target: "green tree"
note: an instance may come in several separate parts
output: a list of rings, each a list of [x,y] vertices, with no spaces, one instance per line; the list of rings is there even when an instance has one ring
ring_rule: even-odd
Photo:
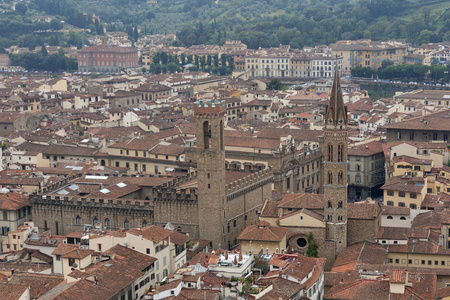
[[[167,53],[163,51],[164,52],[160,52],[160,56],[161,64],[166,65],[168,62],[168,57]]]
[[[215,54],[214,57],[214,67],[217,68],[219,67],[219,58],[218,54]]]
[[[42,44],[40,52],[43,56],[47,56],[48,55],[48,51],[46,50],[46,46],[43,44]]]
[[[139,37],[138,29],[137,26],[135,26],[133,32],[133,37],[135,41],[137,41]]]
[[[15,7],[16,12],[20,14],[21,15],[25,15],[27,11],[27,5],[23,4],[25,3],[20,2],[16,4]]]
[[[181,53],[180,57],[181,59],[181,64],[184,66],[186,63],[186,57],[184,53]]]
[[[194,63],[198,68],[199,64],[199,55],[195,54],[194,57]]]
[[[222,53],[221,56],[221,64],[222,66],[226,66],[227,58],[225,53]]]
[[[282,84],[280,80],[276,78],[274,79],[272,79],[267,86],[266,90],[281,90],[282,88]]]
[[[210,67],[212,64],[212,57],[209,53],[207,56],[206,65]]]
[[[318,257],[318,245],[314,240],[314,236],[312,232],[311,231],[308,235],[307,239],[308,245],[306,253],[306,256],[311,257]]]

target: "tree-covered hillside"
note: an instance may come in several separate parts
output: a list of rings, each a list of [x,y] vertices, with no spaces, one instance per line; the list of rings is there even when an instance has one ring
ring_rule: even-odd
[[[240,39],[251,48],[277,46],[281,44],[290,44],[294,49],[321,44],[328,44],[341,39],[356,39],[369,38],[373,40],[400,39],[417,44],[450,40],[450,1],[434,0],[246,0],[158,0],[156,5],[153,1],[135,0],[31,0],[28,11],[59,16],[69,24],[79,27],[92,28],[92,32],[101,32],[101,27],[105,26],[109,30],[120,30],[131,31],[137,26],[141,33],[177,33],[181,45],[187,46],[205,43],[215,44],[222,43],[225,38]],[[82,17],[83,12],[100,16],[100,24]],[[122,22],[125,27],[119,27]]]

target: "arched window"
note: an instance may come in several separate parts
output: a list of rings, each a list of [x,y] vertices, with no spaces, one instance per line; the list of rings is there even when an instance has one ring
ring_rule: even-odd
[[[107,228],[110,228],[111,227],[109,218],[105,218],[104,222],[104,226]]]
[[[124,222],[124,229],[130,229],[130,224],[128,220],[126,219]]]
[[[224,143],[223,145],[224,142],[223,129],[224,125],[223,127],[223,122],[221,119],[220,124],[220,150],[224,151],[222,150],[224,150]]]
[[[210,122],[206,121],[203,124],[203,136],[204,148],[205,150],[210,149],[210,141],[211,135],[209,123]]]
[[[44,222],[44,231],[48,231],[48,227],[46,219]]]
[[[142,225],[142,227],[147,227],[148,225],[147,221],[145,220],[143,220]]]
[[[332,221],[332,215],[328,215],[328,221]]]
[[[80,216],[76,216],[75,224],[77,225],[81,225],[82,221]]]
[[[333,162],[333,145],[329,144],[328,147],[328,160],[329,162]]]
[[[340,144],[338,146],[338,162],[343,162],[343,146],[344,145]]]
[[[338,184],[341,185],[343,184],[343,173],[341,170],[338,174]]]
[[[91,225],[95,226],[98,222],[98,218],[96,217],[94,217],[93,220],[93,224]]]
[[[177,226],[177,231],[179,232],[183,231],[182,230],[181,226]]]
[[[387,220],[388,219],[392,220],[394,218],[391,216],[387,216]]]
[[[343,203],[344,202],[340,201],[338,203],[338,208],[342,208],[343,207]]]
[[[328,184],[333,184],[332,172],[330,170],[328,173]]]
[[[332,202],[330,201],[328,201],[328,208],[332,208]]]
[[[101,162],[101,166],[105,166],[106,164],[104,159],[102,159]]]

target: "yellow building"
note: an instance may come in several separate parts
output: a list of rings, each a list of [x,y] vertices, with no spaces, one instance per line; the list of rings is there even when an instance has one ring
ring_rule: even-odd
[[[381,66],[382,62],[388,60],[396,65],[398,64],[402,64],[407,53],[407,47],[406,45],[394,42],[373,42],[369,40],[360,40],[356,41],[339,41],[329,46],[332,48],[332,53],[335,57],[337,55],[343,57],[343,75],[351,75],[352,68],[357,67],[369,67],[376,70]]]
[[[252,225],[247,227],[238,237],[241,247],[241,251],[245,252],[258,253],[262,250],[266,253],[280,253],[282,248],[286,246],[286,235],[289,229],[285,228],[272,226],[266,221],[259,221],[256,225]]]
[[[427,192],[427,177],[422,177],[412,176],[412,174],[401,176],[396,176],[388,179],[388,181],[380,188],[384,190],[384,202],[386,205],[404,207],[409,207],[413,209],[417,209],[420,208],[422,202]]]
[[[402,176],[406,173],[412,173],[419,177],[423,177],[425,173],[430,173],[434,165],[433,160],[427,159],[421,159],[404,155],[393,157],[394,169],[393,176]]]

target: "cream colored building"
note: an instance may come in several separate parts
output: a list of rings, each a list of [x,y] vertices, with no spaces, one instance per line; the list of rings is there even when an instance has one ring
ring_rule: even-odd
[[[173,233],[173,231],[155,226],[149,226],[147,227],[131,229],[121,236],[112,235],[94,236],[89,240],[89,248],[96,251],[101,252],[105,251],[118,244],[122,245],[126,247],[130,247],[136,251],[153,257],[157,259],[155,263],[155,271],[156,277],[151,279],[151,283],[154,284],[163,280],[167,275],[175,270],[175,268],[182,266],[186,261],[186,254],[185,247],[180,247],[182,245],[175,245],[170,241],[170,237]],[[176,251],[177,246],[180,248]]]
[[[423,200],[427,192],[427,177],[417,177],[410,175],[408,176],[399,176],[393,177],[388,179],[386,183],[380,188],[384,190],[384,203],[389,206],[408,207],[412,209],[416,209],[420,208]]]

